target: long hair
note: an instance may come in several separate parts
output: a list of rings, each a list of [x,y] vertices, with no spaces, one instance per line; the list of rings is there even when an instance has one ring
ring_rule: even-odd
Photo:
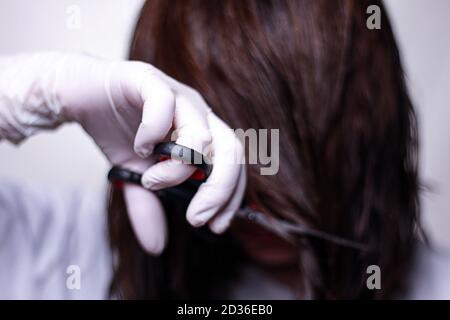
[[[132,41],[130,59],[151,63],[169,75],[199,91],[214,111],[232,128],[280,129],[280,170],[276,176],[260,176],[258,166],[248,166],[247,201],[258,204],[262,212],[367,244],[368,251],[356,251],[307,237],[300,241],[298,275],[303,285],[302,297],[331,299],[348,298],[387,298],[401,292],[404,276],[408,269],[419,219],[417,161],[417,134],[415,114],[406,89],[399,54],[386,12],[380,1],[345,0],[341,1],[313,0],[230,0],[222,1],[200,0],[150,0],[144,5]],[[232,241],[219,244],[202,240],[195,241],[196,250],[182,241],[195,237],[186,224],[178,223],[185,235],[170,239],[168,250],[158,259],[145,255],[134,237],[123,205],[117,204],[120,195],[114,191],[110,214],[111,243],[119,258],[112,289],[127,298],[208,297],[214,279],[230,279],[223,269],[231,270],[238,246]],[[381,267],[382,290],[369,290],[366,285],[367,269],[371,264]],[[373,4],[379,5],[382,13],[381,30],[368,30],[366,8]],[[208,261],[207,266],[198,263],[199,258]]]

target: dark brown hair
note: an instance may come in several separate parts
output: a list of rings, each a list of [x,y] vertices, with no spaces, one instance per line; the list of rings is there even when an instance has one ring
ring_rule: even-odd
[[[386,12],[380,1],[345,0],[341,1],[313,0],[216,0],[151,0],[143,7],[132,42],[130,58],[151,63],[169,75],[199,91],[214,111],[233,128],[280,128],[280,170],[276,176],[260,176],[258,166],[248,166],[248,184],[246,199],[259,205],[264,212],[294,222],[300,222],[318,229],[368,244],[369,250],[362,252],[340,247],[327,242],[306,238],[301,241],[298,277],[302,279],[302,297],[334,299],[339,298],[387,298],[400,291],[414,246],[415,229],[419,220],[417,164],[417,138],[415,114],[406,89],[399,54]],[[168,250],[159,258],[148,257],[139,247],[130,227],[119,193],[115,192],[110,212],[111,243],[119,258],[112,289],[127,298],[211,297],[215,279],[227,281],[237,247],[233,242],[209,241],[198,238],[186,222],[170,223],[171,237]],[[368,290],[366,267],[377,264],[382,270],[382,290]],[[381,30],[368,30],[366,8],[373,4],[380,5],[382,14]],[[181,211],[185,208],[166,208]]]

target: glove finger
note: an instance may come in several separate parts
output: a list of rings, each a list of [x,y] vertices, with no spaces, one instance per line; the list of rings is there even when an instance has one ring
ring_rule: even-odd
[[[142,177],[142,184],[145,188],[153,190],[158,190],[174,186],[180,184],[186,180],[193,174],[196,169],[195,167],[191,165],[183,164],[180,160],[174,159],[170,159],[155,164],[145,171]]]
[[[144,158],[151,154],[155,144],[163,141],[172,126],[175,108],[175,96],[170,87],[166,84],[156,75],[149,72],[142,80],[141,95],[144,102],[142,113],[142,119],[137,132],[134,143],[134,149],[137,154]]]
[[[213,138],[212,146],[214,151],[213,158],[213,169],[210,176],[206,182],[202,184],[190,204],[187,211],[187,220],[194,226],[202,226],[208,221],[227,204],[236,188],[239,179],[241,168],[243,153],[242,146],[230,128],[214,114],[208,114],[209,124]]]
[[[192,91],[177,94],[176,101],[176,105],[174,119],[174,124],[175,130],[172,135],[172,141],[176,140],[177,143],[192,149],[200,153],[205,154],[212,140],[207,118],[209,111],[205,102],[198,94]]]
[[[128,184],[124,186],[124,195],[127,209],[132,226],[139,242],[145,251],[153,255],[160,255],[164,249],[167,242],[167,224],[162,205],[156,195],[149,191],[139,186],[138,186]]]
[[[211,136],[207,119],[208,110],[204,101],[193,91],[186,91],[186,90],[176,96],[176,104],[174,118],[174,125],[175,129],[170,140],[194,150],[206,154],[211,142]],[[148,169],[144,174],[142,180],[143,186],[153,190],[157,190],[177,185],[185,181],[194,173],[195,169],[192,165],[184,164],[180,161],[175,159],[171,159],[156,164]],[[202,159],[191,159],[192,163]]]
[[[226,231],[226,230],[230,225],[233,218],[235,214],[240,208],[245,191],[246,185],[246,177],[245,166],[241,164],[241,170],[238,184],[236,187],[230,200],[223,210],[209,222],[209,226],[212,231],[217,234],[220,234]]]

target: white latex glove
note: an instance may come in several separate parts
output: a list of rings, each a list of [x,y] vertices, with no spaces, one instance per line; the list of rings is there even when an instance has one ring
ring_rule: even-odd
[[[209,223],[211,230],[217,233],[225,231],[241,202],[246,182],[244,167],[239,161],[230,161],[230,155],[240,160],[243,155],[242,147],[230,129],[214,114],[196,91],[174,80],[152,66],[141,62],[109,62],[82,55],[68,55],[56,53],[44,53],[0,58],[0,137],[17,143],[41,129],[55,128],[63,122],[76,121],[83,127],[101,149],[111,163],[143,173],[142,183],[147,189],[156,190],[182,183],[195,171],[194,167],[172,160],[156,163],[151,153],[155,144],[166,140],[171,129],[176,129],[178,136],[176,142],[203,153],[209,144],[212,150],[213,170],[207,181],[202,185],[187,209],[187,220],[196,227]],[[137,186],[126,185],[124,191],[130,219],[141,244],[149,253],[158,254],[163,250],[167,240],[167,226],[162,206],[154,193]]]

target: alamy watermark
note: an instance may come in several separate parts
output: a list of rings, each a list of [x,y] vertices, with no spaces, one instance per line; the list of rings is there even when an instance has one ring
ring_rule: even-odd
[[[66,288],[69,290],[80,290],[81,288],[81,268],[77,265],[69,265],[66,269],[66,274],[68,274],[67,278],[66,279]]]
[[[366,285],[369,290],[380,290],[381,288],[381,270],[379,266],[377,265],[371,265],[367,267],[366,272],[369,275],[366,281]]]
[[[371,5],[367,7],[366,12],[369,16],[366,21],[366,25],[369,30],[380,30],[381,28],[381,8],[377,5]]]
[[[67,17],[66,21],[66,25],[67,29],[72,30],[77,30],[81,29],[82,24],[82,20],[81,9],[79,5],[74,4],[67,7],[66,10]]]
[[[202,145],[201,150],[195,149],[200,153],[181,157],[184,164],[200,164],[203,162],[209,164],[239,164],[260,165],[259,171],[261,175],[275,175],[279,172],[280,158],[280,136],[279,129],[229,129],[229,132],[221,131],[221,137]],[[171,158],[174,159],[180,159],[180,149],[173,148]],[[171,141],[177,141],[179,137],[178,133],[175,129],[171,136]],[[183,135],[184,140],[193,141],[200,139],[193,137],[187,137]]]

